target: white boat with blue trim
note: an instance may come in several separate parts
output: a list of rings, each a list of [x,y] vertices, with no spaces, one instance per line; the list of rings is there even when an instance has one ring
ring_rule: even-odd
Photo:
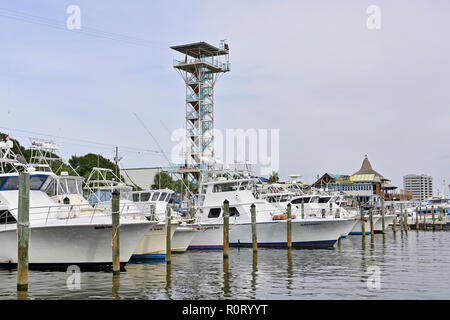
[[[196,216],[196,225],[201,226],[205,229],[198,232],[189,247],[194,249],[223,248],[223,202],[228,199],[229,203],[230,246],[251,246],[252,242],[250,205],[254,204],[256,208],[256,215],[258,246],[269,247],[286,246],[287,242],[286,229],[286,210],[281,209],[265,200],[256,198],[254,193],[256,179],[250,178],[229,180],[219,178],[215,181],[205,183],[203,187],[205,192],[203,202],[199,207]],[[308,218],[302,219],[297,215],[292,215],[292,243],[293,247],[316,248],[326,248],[333,247],[342,234],[348,233],[355,223],[357,219],[335,218]]]

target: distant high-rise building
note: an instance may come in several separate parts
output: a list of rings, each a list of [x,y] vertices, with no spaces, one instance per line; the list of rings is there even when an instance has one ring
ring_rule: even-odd
[[[412,200],[419,201],[423,201],[433,196],[433,177],[422,174],[421,175],[413,174],[408,174],[403,177],[403,185],[405,190],[412,192]]]

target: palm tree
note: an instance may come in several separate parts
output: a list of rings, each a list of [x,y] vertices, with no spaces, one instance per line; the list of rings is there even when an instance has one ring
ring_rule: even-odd
[[[154,184],[150,187],[153,189],[162,189],[167,188],[172,189],[173,187],[174,182],[172,178],[167,172],[163,171],[157,173],[154,178]]]
[[[278,172],[274,171],[272,171],[272,173],[269,177],[269,183],[275,183],[279,181],[279,179]]]

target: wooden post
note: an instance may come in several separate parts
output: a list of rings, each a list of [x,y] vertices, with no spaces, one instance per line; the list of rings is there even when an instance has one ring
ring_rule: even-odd
[[[120,275],[120,241],[119,236],[120,214],[120,193],[118,190],[114,190],[112,194],[112,257],[113,271],[113,275]]]
[[[304,200],[302,197],[301,206],[301,213],[302,219],[305,219],[304,204]]]
[[[150,212],[151,220],[154,221],[156,220],[155,211],[155,204],[151,204],[150,207]]]
[[[443,230],[443,225],[444,221],[443,216],[443,207],[439,207],[439,216],[440,224],[441,228],[439,229]]]
[[[228,259],[229,255],[229,202],[230,201],[226,200],[223,203],[223,257],[224,259]]]
[[[302,198],[302,219],[305,219],[305,199]]]
[[[365,226],[364,215],[364,211],[363,207],[360,207],[360,212],[361,228],[362,236],[365,237]]]
[[[338,207],[336,210],[336,214],[335,218],[339,219],[340,217],[340,210]]]
[[[374,230],[373,215],[373,208],[371,208],[369,209],[370,221],[370,231],[372,237],[374,234]]]
[[[287,248],[290,249],[292,248],[292,225],[291,210],[291,206],[290,202],[287,206]]]
[[[416,218],[415,220],[416,228],[414,229],[419,230],[419,210],[417,206],[416,209]]]
[[[392,214],[395,215],[394,222],[393,220],[392,229],[394,233],[396,231],[397,217],[397,216],[395,212],[394,204],[392,202]]]
[[[408,221],[408,213],[406,208],[405,207],[404,214],[404,220],[405,228],[405,232],[407,232],[409,228]]]
[[[17,228],[18,240],[18,259],[17,263],[18,267],[17,276],[17,291],[28,291],[28,273],[29,259],[28,255],[29,247],[29,190],[30,188],[29,173],[25,172],[20,172],[19,175],[18,218]]]
[[[256,222],[256,207],[253,203],[251,206],[251,214],[252,232],[252,241],[253,253],[257,253],[258,248],[257,247],[257,241]]]
[[[384,234],[386,230],[385,221],[385,207],[384,198],[381,198],[381,207],[382,223],[382,233]]]
[[[332,203],[330,198],[330,203],[329,207],[330,213],[330,217],[333,217]]]
[[[426,218],[427,208],[426,206],[424,211],[423,209],[423,230],[426,230]]]
[[[195,214],[195,209],[196,208],[192,207],[190,209],[190,218],[194,218]]]
[[[171,209],[169,205],[167,205],[166,212],[166,264],[171,264]]]
[[[403,209],[403,205],[401,202],[400,207],[400,230],[403,231],[404,229],[404,224],[403,217],[404,219]]]
[[[432,212],[432,227],[434,231],[435,229],[435,215],[434,210],[434,206],[433,204],[431,208]]]

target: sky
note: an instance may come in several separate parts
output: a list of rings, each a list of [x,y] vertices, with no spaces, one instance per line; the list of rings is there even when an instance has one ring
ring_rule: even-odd
[[[286,180],[289,174],[301,174],[304,181],[311,182],[324,173],[352,174],[358,170],[366,154],[376,170],[402,189],[402,176],[411,173],[433,175],[435,189],[441,188],[443,178],[450,185],[450,93],[448,76],[450,72],[450,44],[448,40],[450,2],[445,0],[349,1],[195,1],[17,0],[0,2],[0,132],[11,128],[11,135],[28,147],[29,137],[50,138],[59,144],[64,157],[92,152],[113,159],[113,145],[119,145],[122,168],[168,166],[166,158],[158,151],[160,147],[169,154],[175,143],[170,138],[172,131],[184,127],[184,83],[172,66],[173,59],[181,57],[169,46],[202,41],[218,46],[220,40],[227,39],[230,49],[231,72],[224,74],[215,86],[215,128],[224,132],[228,129],[279,129],[279,176]],[[81,8],[81,30],[68,30],[64,25],[70,15],[66,11],[71,4]],[[366,11],[371,4],[380,7],[380,29],[370,30],[366,24],[370,15]],[[158,142],[154,141],[134,114],[135,112]]]

